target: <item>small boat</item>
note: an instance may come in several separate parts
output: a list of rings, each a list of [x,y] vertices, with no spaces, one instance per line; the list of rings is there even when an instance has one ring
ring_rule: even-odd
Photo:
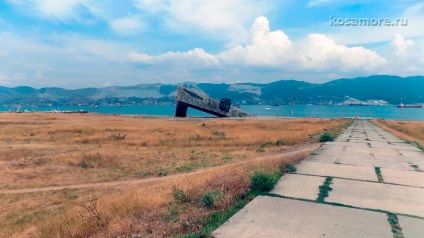
[[[403,103],[399,103],[401,104],[397,105],[397,108],[422,108],[422,105],[421,104],[413,105],[404,105]]]
[[[100,107],[98,105],[94,105],[93,108],[97,108],[96,109]]]
[[[118,104],[117,107],[121,108],[123,106],[120,104]]]
[[[268,107],[265,107],[266,110],[270,110],[272,108]]]

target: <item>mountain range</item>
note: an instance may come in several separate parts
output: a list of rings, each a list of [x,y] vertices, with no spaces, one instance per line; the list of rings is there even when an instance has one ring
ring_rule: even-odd
[[[288,104],[294,101],[298,104],[324,104],[339,103],[351,98],[362,100],[384,100],[391,104],[398,104],[402,101],[407,104],[424,102],[424,76],[404,77],[381,75],[356,78],[350,79],[346,78],[334,80],[323,84],[317,84],[294,80],[283,80],[266,84],[245,83],[233,84],[187,83],[180,84],[186,87],[192,88],[217,99],[227,97],[232,99],[233,103],[242,104]],[[134,86],[118,86],[102,88],[87,88],[74,90],[59,88],[43,88],[39,89],[23,86],[12,88],[0,87],[0,105],[12,105],[16,104],[33,105],[59,104],[74,105],[107,104],[161,104],[174,103],[178,84],[141,84]]]

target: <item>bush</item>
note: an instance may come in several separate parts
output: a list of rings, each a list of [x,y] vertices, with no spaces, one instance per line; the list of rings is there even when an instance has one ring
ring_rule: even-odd
[[[214,204],[214,197],[212,193],[210,192],[208,192],[204,194],[202,198],[203,203],[205,206],[205,207],[209,208],[213,206]]]
[[[260,192],[267,192],[274,188],[274,187],[278,181],[279,177],[280,176],[276,173],[268,173],[257,171],[251,178],[251,188],[253,191]]]
[[[288,166],[288,172],[291,173],[295,173],[297,170],[295,166],[291,164]]]
[[[272,142],[266,142],[262,144],[261,145],[260,147],[262,148],[265,148],[274,146],[274,143]]]
[[[334,139],[332,135],[331,135],[327,132],[326,132],[322,134],[319,140],[321,142],[325,142],[334,141]]]
[[[190,199],[188,195],[181,189],[177,187],[174,187],[172,193],[173,196],[175,201],[181,204],[188,203],[190,202]]]
[[[291,164],[284,164],[280,165],[279,169],[280,173],[284,174],[287,173],[295,173],[297,170],[295,166]]]
[[[226,135],[225,132],[224,132],[217,130],[213,130],[212,134],[219,137],[224,139]]]
[[[89,168],[90,166],[87,162],[83,161],[78,164],[81,168]]]
[[[280,139],[275,142],[275,146],[279,146],[284,145],[284,140],[282,139]]]

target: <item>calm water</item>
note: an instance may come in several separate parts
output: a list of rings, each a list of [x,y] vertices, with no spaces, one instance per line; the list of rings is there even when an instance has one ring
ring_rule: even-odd
[[[296,105],[294,108],[294,117],[322,117],[327,118],[350,117],[354,117],[359,116],[363,118],[380,118],[393,119],[416,120],[424,120],[424,109],[410,109],[406,108],[400,109],[395,106],[343,106],[334,106]],[[125,114],[132,115],[137,114],[163,116],[172,116],[174,113],[174,106],[170,105],[158,106],[152,106],[124,106],[120,107],[112,106],[101,106],[97,109],[90,107],[60,107],[59,110],[67,110],[71,111],[76,110],[86,110],[91,113],[112,114]],[[242,105],[240,109],[259,116],[267,116],[292,117],[292,107],[289,105],[284,105],[276,107],[261,105]],[[57,108],[40,107],[28,108],[23,107],[22,110],[35,111],[51,111],[57,109]],[[190,116],[209,116],[209,115],[190,108],[188,114]],[[6,112],[11,108],[0,107],[0,111]],[[266,109],[267,107],[271,109]]]

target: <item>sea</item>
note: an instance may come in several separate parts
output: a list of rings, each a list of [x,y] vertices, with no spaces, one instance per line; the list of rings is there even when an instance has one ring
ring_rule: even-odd
[[[272,106],[266,105],[241,105],[240,109],[257,116],[276,117],[292,117],[303,118],[307,117],[330,118],[350,118],[354,117],[367,118],[380,118],[398,120],[424,120],[424,108],[398,108],[395,106],[347,106],[325,105],[296,105],[293,107],[289,105]],[[19,111],[36,112],[70,111],[77,111],[84,110],[90,113],[105,114],[137,115],[150,116],[162,116],[169,117],[174,115],[175,106],[171,105],[122,105],[122,107],[112,106],[99,106],[99,108],[94,108],[90,106],[54,107],[22,107]],[[209,117],[211,115],[189,108],[188,116],[197,117]],[[16,111],[16,108],[0,107],[0,112]]]

